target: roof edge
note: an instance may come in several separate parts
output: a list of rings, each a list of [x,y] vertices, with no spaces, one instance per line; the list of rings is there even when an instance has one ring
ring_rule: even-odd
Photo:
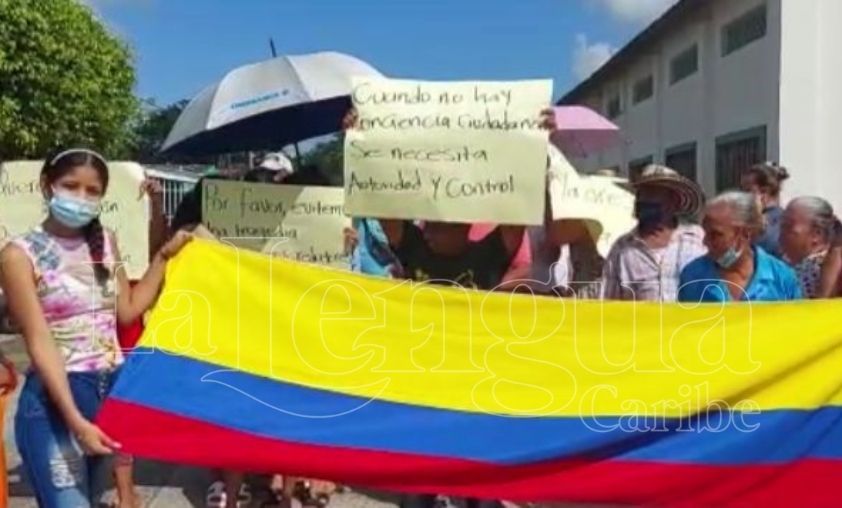
[[[576,104],[583,94],[585,90],[595,83],[603,79],[621,66],[625,64],[641,49],[668,30],[673,23],[684,16],[695,8],[700,7],[705,4],[707,0],[680,0],[671,7],[631,40],[590,76],[582,81],[557,101],[555,105],[569,105]]]

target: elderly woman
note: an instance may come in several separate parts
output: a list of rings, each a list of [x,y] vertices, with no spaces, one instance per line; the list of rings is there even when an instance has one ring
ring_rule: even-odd
[[[786,260],[793,266],[799,278],[804,295],[808,298],[820,298],[821,273],[822,267],[829,250],[836,220],[831,204],[819,197],[801,197],[791,201],[783,214],[781,232],[781,247]]]
[[[766,252],[763,248],[754,244],[756,237],[762,229],[763,219],[755,198],[752,194],[740,192],[727,192],[714,199],[707,205],[702,225],[705,232],[705,243],[709,253],[691,262],[682,272],[680,279],[679,301],[689,302],[766,301],[781,301],[802,299],[802,291],[795,272],[787,264]]]
[[[822,268],[821,277],[821,285],[819,293],[819,298],[829,298],[842,297],[842,222],[837,220],[834,227],[834,233],[830,249],[826,257]]]

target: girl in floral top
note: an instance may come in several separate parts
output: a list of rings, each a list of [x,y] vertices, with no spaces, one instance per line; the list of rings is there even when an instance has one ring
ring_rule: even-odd
[[[141,281],[130,289],[113,234],[104,230],[98,218],[101,200],[107,188],[109,177],[107,164],[103,157],[90,150],[76,149],[62,152],[46,161],[41,174],[41,187],[48,204],[49,215],[41,226],[13,240],[0,254],[0,282],[7,297],[10,313],[21,328],[32,365],[21,394],[15,421],[17,442],[24,468],[41,507],[72,508],[95,506],[102,488],[100,477],[106,470],[100,456],[116,452],[121,447],[92,422],[112,385],[123,358],[117,340],[117,323],[132,323],[152,306],[162,286],[166,260],[180,250],[190,237],[182,232],[160,249]],[[123,504],[133,503],[134,499],[124,499]]]

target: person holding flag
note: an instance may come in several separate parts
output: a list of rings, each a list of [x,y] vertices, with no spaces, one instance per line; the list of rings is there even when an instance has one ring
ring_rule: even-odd
[[[32,365],[21,393],[15,421],[15,433],[25,472],[34,490],[40,507],[71,508],[96,506],[103,488],[98,476],[106,471],[102,456],[120,451],[120,445],[103,432],[93,421],[112,386],[123,360],[117,336],[117,325],[134,322],[154,304],[162,287],[167,260],[181,250],[191,237],[184,233],[177,234],[159,250],[142,279],[131,287],[113,234],[102,227],[99,218],[101,201],[108,187],[109,170],[107,161],[97,152],[82,148],[63,151],[49,158],[41,170],[41,188],[48,205],[48,217],[40,226],[12,240],[0,253],[0,284],[8,298],[10,314],[20,327]],[[120,503],[130,507],[135,501],[125,497]]]

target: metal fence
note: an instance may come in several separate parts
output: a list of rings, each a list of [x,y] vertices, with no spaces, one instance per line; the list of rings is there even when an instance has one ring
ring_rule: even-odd
[[[147,169],[147,176],[151,179],[158,181],[161,185],[163,189],[163,203],[164,213],[168,224],[171,222],[179,205],[186,194],[190,192],[195,186],[199,178],[197,175],[177,173],[153,169]]]

